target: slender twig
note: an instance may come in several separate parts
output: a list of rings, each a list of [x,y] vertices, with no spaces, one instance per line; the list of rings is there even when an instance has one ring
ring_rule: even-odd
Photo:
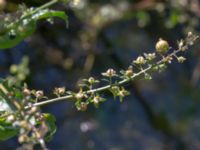
[[[164,58],[163,58],[154,65],[150,65],[146,68],[140,71],[129,78],[121,80],[122,81],[119,81],[117,85],[120,86],[125,84],[139,76],[144,74],[144,73],[149,71],[154,67],[163,63],[164,63]],[[74,96],[72,95],[66,95],[68,96],[63,96],[56,98],[46,100],[41,102],[38,102],[32,105],[36,106],[40,106],[56,102],[66,100],[73,100]],[[85,94],[89,94],[97,92],[100,92],[110,89],[112,85],[106,85],[95,89],[87,90],[89,91],[84,91]],[[178,50],[175,50],[170,54],[165,57],[171,57],[175,55],[181,51],[181,49],[176,49]]]
[[[50,1],[39,7],[34,10],[30,13],[23,17],[28,17],[26,16],[31,15],[41,10],[48,8],[53,5],[60,1],[61,0],[54,0]]]

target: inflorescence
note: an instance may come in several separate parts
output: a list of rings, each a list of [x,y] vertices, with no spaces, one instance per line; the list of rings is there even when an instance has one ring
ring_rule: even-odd
[[[15,84],[8,84],[8,81],[2,82],[0,85],[1,98],[8,102],[9,107],[5,105],[5,110],[0,112],[0,116],[4,118],[8,122],[11,127],[19,129],[19,136],[18,141],[21,143],[29,143],[35,144],[39,143],[43,149],[47,149],[45,143],[45,136],[49,134],[48,118],[46,114],[41,113],[39,107],[45,105],[59,101],[66,100],[73,100],[78,111],[86,111],[90,103],[97,107],[106,100],[102,95],[102,91],[110,91],[114,98],[118,98],[122,102],[125,96],[131,94],[126,89],[124,85],[136,79],[136,77],[141,77],[145,79],[152,79],[150,73],[153,71],[161,72],[166,68],[168,64],[172,63],[172,61],[176,60],[180,63],[182,63],[187,59],[178,53],[185,52],[199,37],[189,32],[186,38],[179,41],[177,50],[173,50],[169,45],[168,42],[162,39],[159,39],[155,46],[155,52],[151,53],[145,53],[134,60],[126,70],[121,70],[118,74],[118,72],[111,68],[100,74],[103,76],[103,80],[98,80],[93,77],[89,77],[88,79],[83,79],[82,83],[78,92],[67,91],[65,87],[59,87],[55,88],[53,92],[57,97],[53,99],[48,99],[41,90],[36,91],[34,90],[29,90],[25,85],[21,90],[13,85]],[[98,87],[99,83],[103,83],[102,82],[106,83],[104,86]],[[42,101],[41,99],[46,99]]]

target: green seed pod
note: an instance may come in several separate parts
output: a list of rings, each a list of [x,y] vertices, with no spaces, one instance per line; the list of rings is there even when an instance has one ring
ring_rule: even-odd
[[[155,49],[156,47],[156,52],[161,53],[159,54],[164,54],[169,50],[169,46],[168,42],[162,39],[158,39],[160,40],[156,43]]]
[[[92,77],[91,76],[88,80],[89,84],[94,84],[95,83],[95,79]]]
[[[18,71],[18,66],[15,64],[13,64],[12,66],[11,64],[10,71],[12,74],[16,74]]]

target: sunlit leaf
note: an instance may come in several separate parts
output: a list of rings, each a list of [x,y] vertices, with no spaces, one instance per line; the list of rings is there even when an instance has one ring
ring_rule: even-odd
[[[43,10],[40,11],[36,14],[32,16],[32,19],[37,20],[50,18],[55,17],[57,17],[65,21],[67,21],[67,14],[66,16],[65,12],[61,11],[55,11],[47,9]]]
[[[4,49],[11,48],[15,46],[26,38],[33,34],[36,29],[36,21],[33,20],[29,22],[25,25],[24,25],[21,23],[16,24],[15,27],[14,27],[10,30],[9,30],[2,35],[0,35],[0,49]],[[12,31],[14,32],[11,32]]]
[[[5,80],[0,79],[0,114],[4,113],[5,112],[13,112],[15,109],[13,105],[7,98],[8,97],[6,93],[9,91],[10,93],[12,90],[9,85],[9,83]]]
[[[12,112],[12,109],[11,108],[5,99],[3,99],[0,95],[0,114],[6,112]]]
[[[30,16],[28,16],[19,21],[14,23],[10,29],[5,29],[5,32],[1,32],[0,37],[0,49],[5,49],[14,47],[22,41],[33,34],[35,32],[36,28],[37,21],[43,19],[50,19],[54,17],[57,17],[67,22],[67,15],[62,11],[54,11],[47,9],[39,11],[38,12]]]

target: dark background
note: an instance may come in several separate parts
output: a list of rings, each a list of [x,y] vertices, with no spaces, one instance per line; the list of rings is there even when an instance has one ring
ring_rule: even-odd
[[[53,98],[52,91],[54,87],[65,86],[70,90],[77,90],[77,84],[80,79],[92,76],[97,78],[101,78],[100,74],[109,68],[113,68],[117,70],[126,69],[132,60],[144,52],[153,52],[157,40],[161,37],[169,42],[173,48],[177,48],[177,41],[185,36],[189,30],[199,35],[200,27],[200,2],[196,0],[120,0],[82,0],[79,4],[75,6],[71,3],[67,5],[59,4],[55,5],[53,9],[63,10],[68,14],[69,20],[68,28],[62,20],[54,19],[53,25],[46,21],[39,21],[36,33],[14,48],[0,51],[0,76],[4,77],[10,74],[9,69],[12,64],[19,64],[23,56],[28,56],[30,61],[29,65],[30,73],[25,80],[31,89],[43,90],[49,98]],[[132,93],[121,103],[105,93],[106,101],[97,109],[92,106],[85,112],[78,112],[73,103],[66,101],[56,103],[42,107],[42,111],[51,113],[56,116],[57,131],[52,141],[48,142],[48,147],[53,150],[88,150],[92,149],[99,150],[200,150],[200,114],[199,110],[200,102],[200,61],[199,40],[185,55],[187,59],[186,63],[180,64],[173,62],[164,73],[154,73],[152,81],[140,80],[130,84],[126,88]],[[39,6],[47,1],[26,1],[8,0],[5,12],[11,13],[16,11],[18,4],[23,3],[28,6]],[[0,150],[14,150],[18,144],[16,138],[0,143]]]

